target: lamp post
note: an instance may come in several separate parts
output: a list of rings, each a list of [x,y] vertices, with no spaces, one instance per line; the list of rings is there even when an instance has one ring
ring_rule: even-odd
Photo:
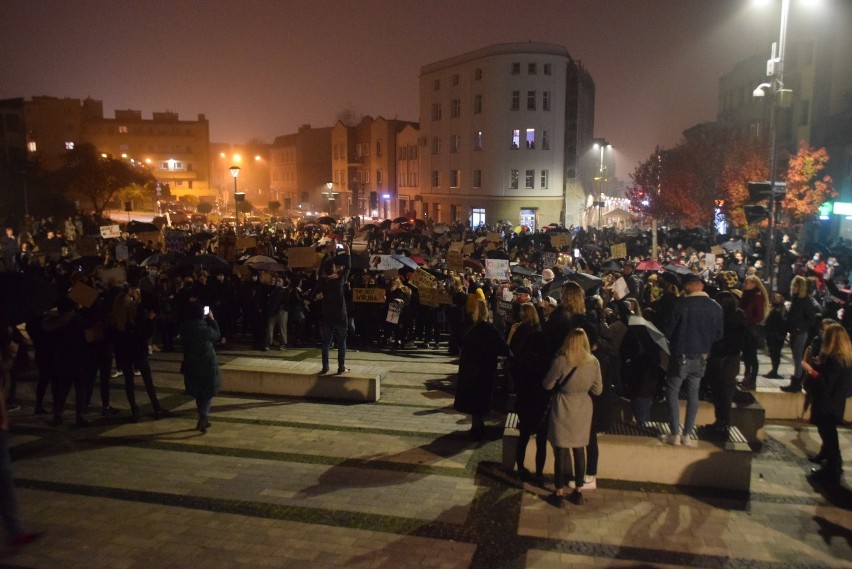
[[[594,206],[598,207],[599,212],[598,223],[598,228],[602,227],[602,211],[605,204],[603,190],[603,184],[605,179],[604,150],[612,146],[605,140],[603,140],[599,143],[595,142],[594,147],[600,149],[599,175],[596,178],[599,184],[598,200],[593,203]]]
[[[236,222],[235,229],[236,236],[239,237],[239,217],[237,196],[238,194],[237,183],[237,179],[239,175],[240,171],[240,167],[236,166],[230,166],[229,171],[234,180],[234,194],[235,214],[235,218]]]
[[[333,181],[327,181],[325,185],[327,190],[328,191],[324,192],[327,198],[328,202],[328,213],[330,217],[332,215],[333,185]]]
[[[755,98],[762,98],[767,90],[773,98],[770,102],[770,136],[771,140],[770,161],[770,176],[769,217],[768,227],[769,231],[768,249],[766,263],[768,280],[770,291],[774,290],[776,282],[774,273],[775,251],[776,199],[777,165],[778,127],[778,110],[789,103],[791,91],[784,89],[783,76],[788,19],[790,4],[790,0],[782,0],[779,40],[777,44],[773,42],[771,56],[767,63],[767,76],[772,78],[771,83],[762,83],[752,92]]]

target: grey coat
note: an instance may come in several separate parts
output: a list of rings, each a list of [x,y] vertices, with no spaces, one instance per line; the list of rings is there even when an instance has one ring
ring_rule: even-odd
[[[556,395],[550,411],[548,433],[548,439],[554,447],[565,448],[582,448],[589,444],[593,411],[593,404],[590,394],[598,395],[602,393],[603,388],[600,365],[597,359],[592,357],[588,363],[579,367],[569,380]],[[563,354],[554,359],[548,372],[543,381],[544,388],[550,390],[573,369]]]

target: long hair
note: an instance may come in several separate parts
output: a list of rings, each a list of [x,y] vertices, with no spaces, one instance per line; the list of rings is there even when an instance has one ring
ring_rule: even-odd
[[[487,321],[489,316],[489,312],[486,300],[481,298],[477,298],[474,304],[472,317],[475,324],[476,323],[484,321]]]
[[[764,308],[764,314],[763,321],[769,315],[772,309],[771,303],[766,289],[760,278],[755,275],[750,275],[744,278],[744,283],[751,283],[755,285],[755,289],[757,289],[762,297]]]
[[[527,324],[536,326],[540,324],[538,313],[535,307],[532,303],[528,302],[521,305],[520,310],[521,322]]]
[[[571,367],[577,367],[585,365],[589,363],[594,359],[586,332],[581,328],[575,328],[568,333],[565,339],[562,350]]]
[[[132,327],[136,314],[136,305],[133,297],[130,291],[124,291],[117,295],[113,302],[110,317],[110,323],[119,331],[123,332]]]
[[[790,293],[791,297],[799,297],[804,298],[808,296],[809,292],[807,279],[801,275],[797,275],[792,279],[791,284]]]
[[[827,326],[825,329],[823,341],[820,353],[820,358],[835,358],[844,368],[852,368],[852,344],[846,331],[839,323],[834,323]]]
[[[586,314],[585,295],[580,285],[572,281],[565,283],[562,293],[562,303],[569,311],[573,315],[582,314]]]

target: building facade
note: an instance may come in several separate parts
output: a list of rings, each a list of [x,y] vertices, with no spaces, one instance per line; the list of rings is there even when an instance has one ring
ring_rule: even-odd
[[[282,204],[282,211],[300,211],[304,212],[327,211],[330,202],[337,201],[328,199],[328,190],[326,184],[330,179],[332,167],[331,154],[332,127],[313,128],[309,125],[302,125],[296,133],[276,137],[270,148],[269,187],[274,199]]]
[[[420,75],[421,120],[418,147],[420,167],[420,200],[415,200],[418,215],[441,222],[457,220],[491,224],[503,220],[536,228],[551,223],[575,223],[580,221],[585,204],[573,202],[594,189],[578,191],[584,180],[578,171],[592,142],[594,119],[594,83],[580,63],[572,59],[564,47],[548,44],[527,43],[495,45],[424,66]]]
[[[237,178],[236,191],[242,192],[254,208],[261,209],[268,207],[269,202],[277,200],[275,192],[271,191],[270,183],[271,175],[270,165],[271,159],[271,145],[259,142],[252,142],[245,144],[211,143],[210,148],[211,163],[210,174],[211,187],[215,190],[220,207],[225,211],[232,210],[234,206],[233,197],[235,190],[234,178],[229,169],[235,165],[240,168]]]

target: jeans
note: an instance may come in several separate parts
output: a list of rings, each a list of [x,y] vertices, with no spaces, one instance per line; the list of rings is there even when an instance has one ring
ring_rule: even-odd
[[[288,340],[287,333],[288,315],[287,311],[282,310],[267,319],[267,328],[266,345],[271,346],[273,342],[276,326],[280,332],[282,340],[281,345],[282,347],[286,347]]]
[[[322,322],[322,369],[329,369],[329,352],[335,333],[337,334],[338,356],[338,371],[345,369],[346,343],[348,327],[346,323],[332,323]]]
[[[2,515],[7,533],[9,537],[13,537],[22,533],[18,511],[18,507],[14,485],[10,457],[8,449],[8,441],[9,433],[5,430],[0,430],[0,515]]]
[[[790,342],[791,344],[792,357],[794,366],[793,381],[795,385],[801,385],[802,377],[802,365],[801,365],[807,343],[808,333],[807,331],[792,334]]]
[[[666,379],[666,393],[670,416],[671,435],[681,434],[687,436],[693,434],[699,402],[699,391],[700,383],[705,371],[706,363],[706,358],[702,355],[691,357],[684,355],[672,355]],[[679,420],[679,394],[681,386],[685,382],[686,384],[687,405],[685,423],[681,431]]]

